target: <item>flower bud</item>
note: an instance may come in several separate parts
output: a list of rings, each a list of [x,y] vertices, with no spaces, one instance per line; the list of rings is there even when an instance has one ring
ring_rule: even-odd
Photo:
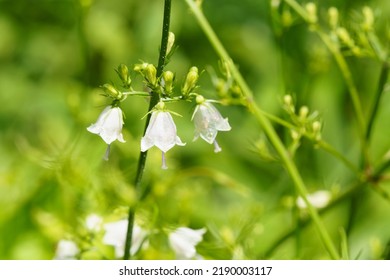
[[[126,65],[122,64],[120,64],[116,70],[116,71],[120,78],[123,83],[123,85],[125,88],[129,88],[131,83],[131,78],[129,74],[128,67]]]
[[[294,20],[292,15],[290,11],[288,10],[284,10],[282,13],[282,22],[283,26],[288,27],[290,27],[293,23]]]
[[[183,94],[186,95],[190,93],[195,87],[199,77],[198,68],[196,67],[191,67],[187,75],[185,83],[182,90]]]
[[[292,104],[292,99],[291,95],[285,95],[283,98],[284,103],[286,106],[290,106],[294,104]]]
[[[320,141],[322,137],[321,136],[321,126],[322,126],[320,122],[318,121],[314,121],[312,125],[312,128],[314,136],[316,141]]]
[[[164,82],[163,86],[165,91],[165,94],[169,95],[171,94],[173,89],[174,73],[170,71],[164,71],[162,77]]]
[[[320,132],[321,128],[321,123],[318,121],[314,121],[312,125],[313,132],[316,133]]]
[[[133,69],[135,72],[139,72],[141,73],[145,70],[148,65],[148,63],[143,63],[141,64],[136,64]]]
[[[291,95],[285,95],[283,98],[284,105],[286,109],[289,113],[294,113],[295,111],[295,109]]]
[[[157,71],[154,65],[152,64],[148,64],[145,69],[144,72],[145,77],[147,81],[151,86],[155,87],[157,83],[157,79],[156,75]]]
[[[339,17],[339,13],[337,8],[333,7],[330,7],[328,11],[329,20],[329,24],[332,29],[336,29],[338,25]]]
[[[348,32],[345,28],[341,27],[338,27],[336,31],[337,35],[344,44],[350,47],[354,46],[354,43]]]
[[[167,51],[166,53],[168,56],[171,52],[175,42],[175,36],[173,32],[169,32],[168,39],[167,47]]]
[[[295,141],[300,141],[298,140],[302,137],[301,136],[296,130],[292,130],[290,131],[292,139]]]
[[[317,7],[315,3],[310,2],[308,3],[307,3],[305,7],[307,12],[308,12],[308,18],[309,22],[313,24],[317,22]]]
[[[307,118],[309,111],[308,107],[306,106],[302,106],[299,111],[299,117],[301,120],[305,120]]]
[[[100,87],[104,90],[104,91],[107,96],[112,98],[115,99],[120,100],[122,97],[122,93],[116,89],[113,85],[107,83]]]
[[[363,25],[364,30],[367,31],[371,30],[373,28],[374,20],[374,16],[373,12],[371,8],[367,6],[366,5],[363,9],[364,22]]]

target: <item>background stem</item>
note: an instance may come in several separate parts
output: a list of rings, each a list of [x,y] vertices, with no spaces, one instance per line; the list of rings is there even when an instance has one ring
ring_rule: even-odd
[[[289,155],[284,145],[276,133],[270,122],[258,106],[254,101],[253,94],[222,44],[220,41],[201,10],[193,0],[185,0],[195,16],[201,28],[220,57],[228,66],[235,80],[240,87],[246,100],[248,108],[254,115],[270,141],[279,155],[283,163],[293,182],[297,192],[303,199],[307,207],[309,214],[312,219],[322,241],[331,258],[335,259],[339,259],[337,251],[322,221],[315,208],[310,203],[307,198],[307,192],[306,187],[295,164]]]
[[[165,0],[164,5],[163,25],[162,30],[162,36],[159,57],[157,69],[157,78],[159,78],[163,71],[165,64],[170,25],[171,0]],[[135,213],[136,209],[136,205],[130,206],[128,217],[128,226],[126,236],[125,250],[123,259],[127,260],[130,259],[130,252],[132,240],[134,221]],[[137,194],[138,194],[141,184],[146,162],[147,156],[147,151],[140,153],[136,175],[134,183],[134,187]],[[148,112],[150,112],[156,105],[159,101],[160,98],[157,92],[152,91],[149,106]],[[148,114],[146,118],[144,133],[149,125],[151,114]]]

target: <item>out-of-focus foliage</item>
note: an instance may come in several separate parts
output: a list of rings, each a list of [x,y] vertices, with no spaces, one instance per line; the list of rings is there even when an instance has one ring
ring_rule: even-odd
[[[126,143],[113,143],[109,162],[101,161],[106,148],[103,140],[85,130],[107,104],[98,86],[110,81],[118,83],[114,70],[120,63],[131,65],[144,61],[157,64],[164,1],[109,0],[48,0],[23,1],[0,0],[0,259],[52,259],[59,239],[83,235],[85,217],[94,212],[109,220],[125,217],[127,207],[136,201],[132,185],[136,169],[144,123],[141,119],[147,112],[148,102],[140,97],[123,103],[125,122],[123,133]],[[212,146],[200,141],[192,142],[194,128],[190,121],[193,107],[180,104],[170,107],[184,117],[175,117],[178,134],[187,145],[175,148],[167,154],[169,167],[166,171],[160,169],[160,152],[153,149],[149,152],[143,185],[152,191],[141,204],[135,220],[147,229],[183,226],[209,229],[197,251],[207,259],[255,258],[292,259],[320,259],[329,258],[312,226],[301,229],[269,255],[264,254],[278,238],[296,226],[300,214],[294,205],[296,197],[291,181],[282,166],[274,161],[272,148],[269,157],[258,149],[269,144],[252,115],[240,106],[219,107],[222,114],[228,117],[232,131],[219,133],[218,140],[224,152],[214,155]],[[291,26],[280,33],[270,10],[270,2],[263,0],[204,0],[203,10],[254,92],[256,101],[266,111],[283,117],[282,96],[291,93],[297,102],[319,112],[324,122],[322,137],[358,165],[358,143],[351,102],[339,70],[328,50],[315,34],[295,15]],[[347,228],[350,257],[368,259],[386,258],[386,247],[390,241],[389,202],[368,187],[358,193],[353,206],[348,199],[322,216],[335,242],[340,242],[339,228]],[[167,68],[178,74],[176,80],[184,81],[188,69],[195,64],[200,70],[212,67],[218,71],[218,58],[182,0],[174,0],[171,21],[178,48]],[[335,197],[350,185],[352,174],[336,159],[304,140],[295,155],[297,165],[311,192],[321,189],[329,190]],[[338,7],[343,24],[352,25],[364,5],[372,6],[376,20],[375,26],[385,46],[389,31],[386,20],[390,15],[390,3],[384,0],[362,1],[318,1],[319,16],[325,18],[329,6]],[[347,58],[364,104],[369,104],[376,89],[381,64],[376,59],[351,57]],[[387,90],[381,102],[373,133],[372,160],[377,163],[389,148],[388,123],[390,116],[390,98]],[[156,236],[141,257],[148,259],[174,258],[164,236]],[[201,93],[209,98],[217,98],[208,73],[203,71],[200,78]],[[278,132],[286,142],[291,141],[289,133],[277,126]],[[390,192],[388,184],[383,182],[380,187]]]

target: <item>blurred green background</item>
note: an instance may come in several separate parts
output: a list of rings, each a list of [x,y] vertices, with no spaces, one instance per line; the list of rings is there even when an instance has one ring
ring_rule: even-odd
[[[108,101],[100,95],[99,85],[109,82],[119,83],[114,70],[121,63],[132,65],[141,61],[157,64],[162,20],[163,0],[106,0],[0,0],[0,259],[53,259],[57,241],[80,233],[86,215],[96,213],[104,217],[120,216],[135,197],[131,184],[134,178],[144,123],[141,119],[147,112],[147,101],[141,98],[131,98],[122,104],[125,115],[124,137],[127,143],[113,143],[109,162],[101,161],[106,147],[101,138],[86,131],[86,127],[93,123]],[[223,116],[228,117],[232,130],[217,135],[223,152],[215,155],[211,146],[200,140],[193,142],[192,107],[188,103],[169,106],[184,117],[175,117],[179,135],[187,146],[174,148],[167,154],[169,170],[160,170],[160,152],[153,148],[149,154],[143,185],[152,186],[151,193],[141,206],[136,220],[145,227],[189,226],[193,228],[208,227],[208,232],[197,250],[207,259],[261,258],[278,238],[295,227],[297,220],[297,209],[293,207],[296,195],[289,177],[279,163],[266,160],[256,153],[255,143],[265,136],[251,114],[240,106],[219,107]],[[204,0],[203,10],[254,92],[256,101],[265,111],[284,117],[281,102],[283,94],[291,93],[300,104],[319,111],[324,122],[323,138],[357,164],[358,140],[351,102],[339,70],[323,43],[294,15],[297,22],[278,36],[267,0]],[[358,194],[358,204],[351,208],[348,200],[326,213],[323,220],[337,245],[340,241],[339,228],[348,228],[348,241],[351,258],[369,259],[386,258],[386,247],[390,239],[390,202],[367,187]],[[183,1],[173,0],[171,27],[179,47],[167,68],[177,73],[177,81],[182,82],[191,65],[205,70],[209,65],[218,70],[218,58]],[[311,192],[321,189],[330,190],[335,196],[353,183],[353,175],[334,158],[304,141],[296,154],[296,162]],[[348,27],[365,4],[374,9],[379,36],[385,42],[388,37],[387,20],[390,15],[390,3],[385,0],[362,1],[344,0],[317,1],[320,19],[326,18],[326,10],[331,6],[338,7],[342,20]],[[274,259],[329,259],[314,229],[310,226],[299,231],[266,257]],[[376,88],[381,64],[373,58],[347,58],[366,110]],[[388,135],[390,112],[390,98],[387,91],[381,102],[377,121],[374,127],[371,153],[373,162],[378,162],[390,147]],[[142,258],[172,258],[165,240],[155,239]],[[208,98],[217,98],[208,74],[204,71],[200,80],[200,92]],[[277,127],[280,136],[288,142],[289,132]],[[382,183],[384,190],[390,186]]]

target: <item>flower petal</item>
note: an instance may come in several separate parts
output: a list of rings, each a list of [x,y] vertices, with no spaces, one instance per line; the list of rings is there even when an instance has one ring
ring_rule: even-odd
[[[195,247],[203,238],[203,234],[207,231],[204,228],[196,230],[184,227],[180,227],[173,232],[169,236],[169,242],[172,248],[175,252],[178,258],[185,259],[190,259],[196,257],[196,251]]]
[[[118,107],[107,106],[99,116],[95,124],[90,125],[87,129],[89,132],[100,135],[103,140],[108,144],[110,144],[114,141],[117,140],[121,142],[126,142],[123,138],[122,132],[123,122],[123,117],[121,109]]]
[[[141,151],[145,151],[149,149],[153,146],[155,146],[165,153],[166,152],[176,145],[185,145],[180,139],[177,135],[176,127],[172,117],[169,112],[163,111],[154,111],[152,114],[151,119],[144,136],[141,140]]]

